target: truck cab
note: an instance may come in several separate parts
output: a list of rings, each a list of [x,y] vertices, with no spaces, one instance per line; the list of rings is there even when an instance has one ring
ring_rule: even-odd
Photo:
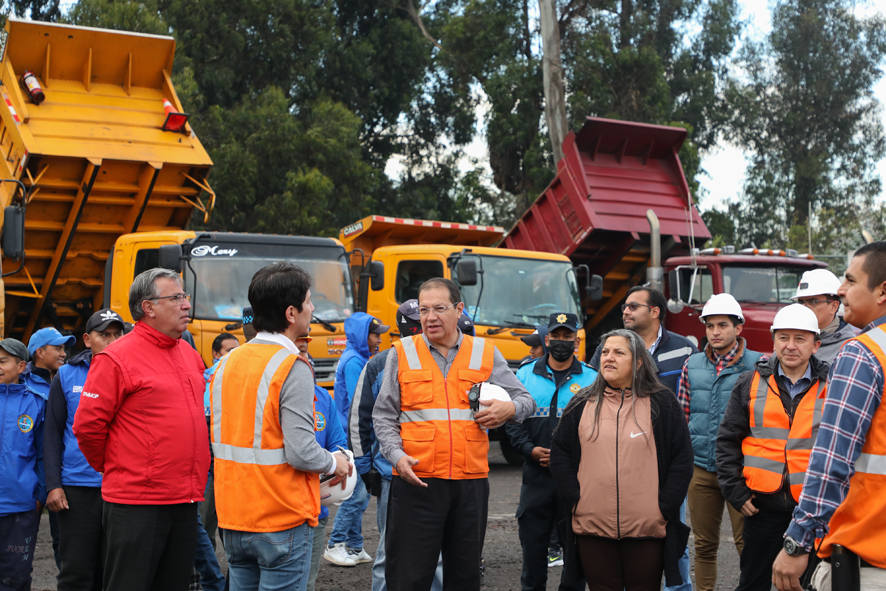
[[[665,294],[669,299],[666,321],[668,329],[690,339],[701,349],[706,345],[705,328],[699,317],[704,305],[712,294],[727,293],[733,295],[739,303],[745,316],[745,325],[741,336],[745,338],[750,349],[766,354],[772,354],[772,340],[769,329],[778,310],[791,303],[803,272],[817,268],[826,268],[826,264],[792,251],[776,251],[764,249],[745,249],[738,253],[731,247],[703,249],[697,256],[672,257],[665,262],[667,281]]]

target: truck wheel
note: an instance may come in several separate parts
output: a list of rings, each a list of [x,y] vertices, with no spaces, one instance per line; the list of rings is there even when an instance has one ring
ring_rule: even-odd
[[[522,455],[512,446],[509,438],[505,435],[500,441],[501,450],[504,457],[508,464],[512,466],[522,466],[524,459]]]

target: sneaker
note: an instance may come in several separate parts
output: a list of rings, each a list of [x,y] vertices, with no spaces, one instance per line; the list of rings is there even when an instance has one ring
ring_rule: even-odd
[[[548,554],[548,567],[562,566],[564,563],[563,555],[561,550],[550,548]]]
[[[358,551],[345,547],[349,557],[353,560],[355,564],[367,563],[368,562],[373,562],[374,559],[363,548]]]
[[[328,561],[338,566],[353,567],[357,564],[347,550],[344,543],[339,543],[327,547],[322,556]]]

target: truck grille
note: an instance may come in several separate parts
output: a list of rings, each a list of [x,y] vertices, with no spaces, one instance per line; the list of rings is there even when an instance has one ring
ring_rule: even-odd
[[[331,385],[334,379],[336,370],[340,358],[324,358],[322,359],[314,358],[314,368],[316,383],[321,384],[328,382]]]

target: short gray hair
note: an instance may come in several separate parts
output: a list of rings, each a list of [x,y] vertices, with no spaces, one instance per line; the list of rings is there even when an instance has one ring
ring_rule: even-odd
[[[143,302],[157,297],[156,281],[162,278],[173,279],[181,285],[183,280],[178,273],[172,270],[161,268],[155,268],[143,272],[135,278],[130,288],[129,295],[129,308],[134,321],[139,321],[145,316],[142,307]]]

